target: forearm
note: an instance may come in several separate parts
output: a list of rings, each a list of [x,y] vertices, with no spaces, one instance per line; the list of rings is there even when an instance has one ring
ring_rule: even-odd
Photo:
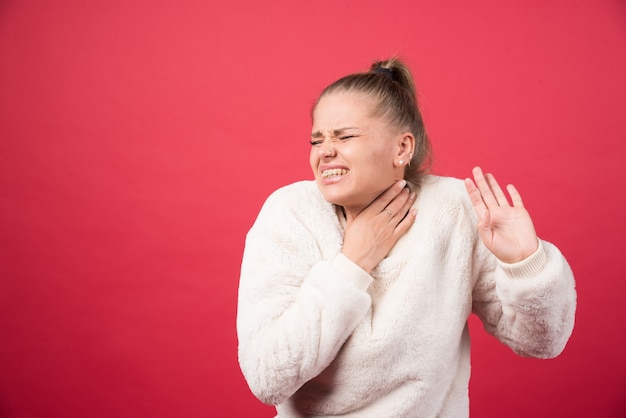
[[[485,280],[476,286],[474,293],[474,307],[476,312],[482,319],[486,329],[519,354],[532,357],[549,358],[557,356],[564,349],[573,329],[576,304],[576,295],[573,275],[569,266],[557,248],[548,242],[543,242],[537,252],[522,262],[511,264],[499,263],[493,274],[493,281]]]
[[[316,263],[299,286],[284,282],[279,276],[261,277],[247,277],[248,269],[243,269],[237,323],[239,339],[239,359],[242,370],[253,393],[266,404],[277,404],[283,402],[305,383],[320,373],[332,361],[343,344],[368,311],[371,302],[366,290],[372,279],[340,255],[335,260]],[[262,292],[253,291],[260,284],[259,280],[265,281]]]

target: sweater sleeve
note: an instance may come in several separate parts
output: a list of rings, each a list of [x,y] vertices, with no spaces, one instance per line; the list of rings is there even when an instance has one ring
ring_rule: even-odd
[[[557,247],[545,241],[540,240],[539,247],[535,253],[526,259],[517,263],[509,264],[499,261],[481,245],[484,256],[490,260],[485,265],[491,266],[480,274],[473,291],[473,310],[481,319],[486,330],[517,353],[524,356],[542,358],[554,358],[563,351],[573,330],[576,305],[576,294],[573,274],[566,260]]]
[[[275,405],[283,402],[308,381],[316,376],[330,364],[343,344],[367,313],[372,302],[366,291],[373,278],[340,253],[329,259],[322,259],[318,244],[299,215],[274,198],[269,198],[246,238],[239,286],[237,320],[238,356],[241,369],[252,392],[264,403]]]

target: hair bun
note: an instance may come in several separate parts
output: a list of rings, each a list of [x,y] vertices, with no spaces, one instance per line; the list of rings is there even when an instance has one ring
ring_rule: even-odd
[[[388,68],[377,65],[372,70],[372,72],[380,74],[387,76],[390,80],[395,81],[393,69]]]

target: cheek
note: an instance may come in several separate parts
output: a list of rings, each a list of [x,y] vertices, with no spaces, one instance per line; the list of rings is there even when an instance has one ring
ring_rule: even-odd
[[[311,168],[315,174],[316,171],[316,168],[318,164],[318,159],[316,150],[313,146],[310,151],[309,161]]]
[[[365,156],[364,157],[364,162],[368,175],[372,176],[375,182],[379,181],[386,183],[389,176],[393,177],[394,170],[393,159],[387,152],[372,152]]]
[[[392,165],[392,161],[386,149],[380,150],[373,150],[364,155],[364,159],[366,159],[370,165],[379,169],[382,167],[388,167]]]

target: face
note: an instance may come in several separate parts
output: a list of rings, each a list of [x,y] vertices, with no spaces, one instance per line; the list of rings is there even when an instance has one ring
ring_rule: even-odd
[[[364,95],[354,93],[336,92],[323,96],[314,110],[311,143],[310,163],[317,183],[326,200],[356,214],[366,207],[380,194],[403,176],[403,167],[397,165],[398,157],[405,151],[402,146],[402,134],[384,119],[373,115],[371,99]]]

